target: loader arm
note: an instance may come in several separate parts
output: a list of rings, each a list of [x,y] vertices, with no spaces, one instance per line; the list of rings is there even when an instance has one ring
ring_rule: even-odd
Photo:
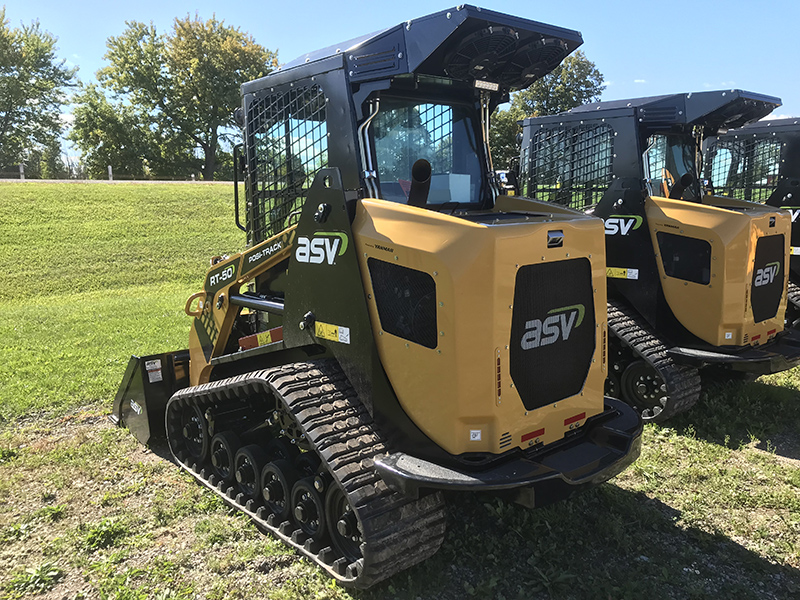
[[[288,258],[294,243],[296,226],[292,226],[243,252],[217,261],[207,272],[202,290],[189,297],[185,307],[186,314],[194,318],[190,334],[189,350],[190,354],[189,382],[192,386],[207,382],[210,376],[212,359],[225,353],[235,320],[240,311],[244,307],[257,305],[259,309],[282,315],[283,298],[267,298],[240,293],[241,287]]]

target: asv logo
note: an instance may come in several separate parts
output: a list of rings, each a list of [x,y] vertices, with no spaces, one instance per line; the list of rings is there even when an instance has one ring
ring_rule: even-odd
[[[764,286],[772,283],[777,276],[780,269],[780,262],[772,262],[774,263],[769,263],[762,269],[757,269],[754,285],[757,287]]]
[[[627,235],[630,231],[638,229],[641,225],[643,221],[643,217],[636,215],[621,215],[605,219],[605,235]]]
[[[348,239],[345,233],[338,232],[318,232],[313,238],[303,237],[299,237],[297,243],[298,245],[295,253],[295,257],[298,262],[316,264],[320,264],[325,263],[329,265],[335,264],[336,257],[344,254],[348,245]]]
[[[783,210],[786,210],[790,212],[792,220],[792,224],[793,223],[798,220],[798,217],[800,217],[800,208],[796,207],[779,207]]]
[[[579,304],[550,310],[547,317],[543,320],[537,319],[527,321],[525,326],[526,330],[521,341],[522,350],[527,350],[552,344],[560,340],[567,341],[573,329],[580,326],[583,321],[585,313],[585,305]]]

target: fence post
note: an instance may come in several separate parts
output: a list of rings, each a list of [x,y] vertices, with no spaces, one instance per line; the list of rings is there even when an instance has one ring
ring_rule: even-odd
[[[20,180],[25,181],[24,166],[23,164],[19,164],[19,166]]]
[[[113,181],[113,177],[112,166],[110,165],[108,165],[108,179],[109,181]]]

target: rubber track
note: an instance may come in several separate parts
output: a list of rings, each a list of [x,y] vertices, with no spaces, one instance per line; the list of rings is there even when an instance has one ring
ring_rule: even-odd
[[[339,486],[346,494],[358,518],[362,535],[362,558],[351,564],[337,555],[333,545],[319,547],[290,521],[280,523],[258,502],[245,500],[235,488],[217,483],[208,465],[186,464],[186,454],[179,451],[176,460],[199,481],[211,489],[231,505],[247,514],[261,526],[300,552],[345,585],[365,589],[433,555],[441,545],[445,531],[444,497],[439,492],[414,500],[390,490],[374,470],[373,458],[389,452],[371,418],[335,361],[324,360],[304,363],[297,363],[255,372],[182,390],[176,393],[169,402],[199,402],[203,408],[259,394],[268,394],[277,398],[296,419],[306,439],[318,453]]]
[[[701,382],[698,370],[689,366],[676,364],[667,353],[667,348],[659,338],[651,331],[646,323],[625,306],[613,300],[608,300],[608,326],[610,334],[616,337],[632,350],[634,354],[643,359],[659,372],[667,386],[667,401],[661,412],[656,415],[641,415],[645,422],[662,422],[677,414],[688,410],[698,401],[701,387]]]

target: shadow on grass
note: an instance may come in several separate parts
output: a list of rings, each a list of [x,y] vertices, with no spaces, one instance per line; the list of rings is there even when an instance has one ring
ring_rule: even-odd
[[[612,484],[608,484],[553,506],[532,510],[506,503],[487,495],[453,495],[448,498],[449,511],[448,534],[440,551],[427,561],[367,591],[353,594],[362,600],[491,598],[511,600],[545,598],[607,599],[644,598],[648,600],[693,598],[782,599],[800,598],[800,570],[776,565],[719,533],[710,534],[699,529],[682,527],[678,522],[680,515],[674,509],[645,495],[624,490]]]
[[[700,439],[734,448],[750,443],[755,439],[759,440],[758,447],[789,459],[800,460],[800,391],[772,381],[775,376],[747,383],[733,382],[705,383],[700,400],[691,410],[668,421],[664,426],[673,428],[683,434],[690,434]]]

